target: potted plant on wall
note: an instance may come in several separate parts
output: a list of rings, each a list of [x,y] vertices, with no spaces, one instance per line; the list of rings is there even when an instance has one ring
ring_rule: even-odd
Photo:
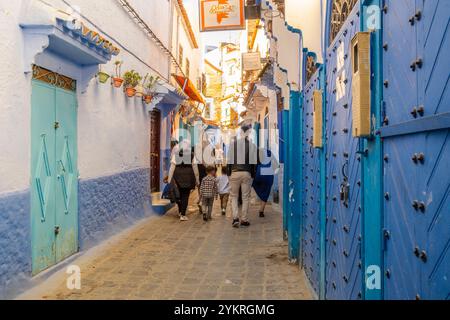
[[[126,95],[131,98],[132,97],[136,94],[136,86],[138,85],[142,78],[135,70],[129,70],[131,71],[127,71],[124,75],[124,83]]]
[[[110,75],[102,71],[101,66],[99,66],[99,71],[97,75],[98,76],[99,82],[103,84],[107,82],[107,81],[110,77]]]
[[[155,76],[150,76],[150,77],[147,84],[145,86],[145,95],[144,93],[143,99],[146,104],[150,104],[153,98],[154,89],[159,79],[159,77],[158,76],[154,77]]]
[[[115,73],[116,71],[115,77],[112,78],[112,82],[115,88],[120,88],[122,84],[124,81],[121,77],[121,67],[123,62],[119,60],[118,60],[116,61],[115,62]]]
[[[137,85],[135,89],[136,89],[136,93],[135,96],[138,97],[143,97],[144,93],[144,87],[146,80],[147,82],[148,75],[148,73],[144,78],[144,80]]]

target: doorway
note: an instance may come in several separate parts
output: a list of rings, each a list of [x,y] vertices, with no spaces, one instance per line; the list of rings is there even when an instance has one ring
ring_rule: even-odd
[[[155,109],[150,112],[150,187],[151,193],[158,192],[160,191],[160,158],[161,136],[160,132],[161,130],[161,114],[160,110]]]
[[[46,69],[34,65],[33,70],[31,110],[31,184],[32,274],[34,275],[63,260],[78,251],[78,179],[77,156],[77,114],[76,81]]]

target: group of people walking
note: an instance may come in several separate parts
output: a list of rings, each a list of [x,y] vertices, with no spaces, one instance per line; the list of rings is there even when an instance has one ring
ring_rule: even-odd
[[[263,219],[265,206],[269,198],[274,179],[274,172],[272,164],[270,151],[265,153],[266,158],[261,161],[258,148],[249,138],[250,125],[243,125],[241,129],[240,136],[236,136],[230,143],[226,159],[226,164],[221,163],[205,164],[198,160],[193,149],[188,143],[178,145],[172,152],[171,164],[168,177],[164,180],[169,186],[170,194],[169,198],[178,205],[180,220],[184,221],[188,220],[186,215],[191,192],[197,188],[199,192],[199,209],[205,221],[211,220],[214,202],[220,198],[222,216],[226,214],[228,203],[230,199],[233,218],[232,226],[236,228],[242,226],[249,227],[250,223],[248,217],[252,186],[262,203],[258,214]]]

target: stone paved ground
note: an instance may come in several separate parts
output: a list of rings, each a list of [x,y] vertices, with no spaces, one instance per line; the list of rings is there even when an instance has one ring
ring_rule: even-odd
[[[231,216],[224,217],[215,213],[211,222],[205,223],[196,212],[195,206],[190,206],[189,222],[180,222],[174,209],[165,216],[145,221],[108,247],[79,264],[82,270],[82,287],[80,291],[70,291],[66,288],[65,279],[61,278],[53,288],[46,290],[45,283],[34,293],[25,294],[23,298],[30,299],[235,299],[311,299],[311,295],[303,274],[296,265],[289,264],[287,258],[287,247],[282,238],[282,216],[268,205],[266,219],[258,218],[255,207],[251,211],[250,218],[252,223],[251,227],[237,229],[231,228]],[[219,212],[217,200],[215,212]],[[72,262],[76,265],[81,258]]]

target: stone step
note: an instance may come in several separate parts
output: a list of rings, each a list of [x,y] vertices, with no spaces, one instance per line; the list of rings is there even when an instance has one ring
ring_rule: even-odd
[[[150,194],[152,195],[151,196],[152,204],[158,202],[160,199],[161,201],[162,193],[163,192],[154,192]]]
[[[171,200],[163,199],[161,198],[162,194],[162,192],[153,192],[155,193],[151,193],[151,205],[154,211],[158,214],[162,215],[166,213],[173,205],[170,201]]]

